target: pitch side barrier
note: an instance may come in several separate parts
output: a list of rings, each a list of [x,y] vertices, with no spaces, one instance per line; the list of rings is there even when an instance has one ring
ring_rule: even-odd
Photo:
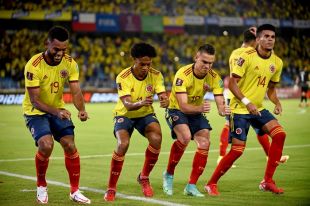
[[[118,95],[116,91],[111,89],[112,90],[106,89],[108,90],[93,90],[83,91],[84,101],[87,103],[96,103],[113,102],[117,102],[118,98]],[[24,92],[22,91],[13,92],[7,91],[1,91],[0,89],[0,105],[21,105],[24,97]],[[279,98],[283,99],[298,98],[300,97],[300,89],[296,90],[296,89],[289,87],[291,88],[278,88],[277,91]],[[72,103],[72,98],[71,94],[67,91],[68,92],[64,92],[63,98],[66,103]],[[212,93],[209,92],[208,91],[203,99],[214,100],[214,97]],[[157,101],[158,99],[157,95],[155,95],[153,100]],[[310,90],[307,95],[310,99]],[[224,95],[227,93],[225,89]]]

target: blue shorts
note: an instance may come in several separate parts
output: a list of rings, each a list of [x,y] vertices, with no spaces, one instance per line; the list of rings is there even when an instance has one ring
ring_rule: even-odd
[[[130,118],[123,116],[116,116],[114,119],[114,137],[116,132],[117,131],[123,129],[129,132],[130,137],[131,136],[133,132],[134,128],[142,135],[145,136],[144,131],[145,133],[145,129],[150,123],[155,122],[159,123],[155,114],[153,113],[154,114],[150,114],[143,117],[137,118]]]
[[[206,116],[202,114],[188,115],[185,114],[179,110],[175,109],[166,109],[166,113],[165,117],[168,124],[171,130],[171,134],[173,139],[176,139],[176,135],[173,130],[174,127],[179,124],[186,124],[189,126],[192,137],[192,140],[195,133],[203,129],[205,129],[212,130],[212,129]]]
[[[52,135],[54,139],[58,142],[59,142],[61,138],[65,136],[70,135],[74,136],[74,126],[72,121],[67,119],[61,119],[54,115],[49,114],[46,114],[42,115],[24,115],[26,125],[31,133],[34,140],[35,140],[37,146],[37,141],[43,136],[48,134]]]
[[[265,132],[261,129],[264,125],[272,120],[277,119],[267,110],[265,109],[261,111],[260,110],[261,116],[257,115],[247,114],[232,114],[231,117],[230,127],[231,132],[230,133],[230,137],[236,138],[242,141],[246,141],[247,140],[247,136],[249,129],[250,126],[252,126],[256,133],[261,135]]]

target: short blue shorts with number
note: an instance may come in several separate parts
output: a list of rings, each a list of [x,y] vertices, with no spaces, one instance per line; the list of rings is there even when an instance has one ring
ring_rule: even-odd
[[[159,123],[155,114],[153,113],[143,117],[137,118],[130,118],[123,116],[116,116],[114,119],[114,137],[116,132],[117,131],[123,129],[129,132],[130,137],[131,136],[134,130],[134,128],[138,130],[138,131],[141,135],[145,136],[145,129],[150,123],[155,122]]]
[[[58,117],[54,115],[49,114],[46,114],[42,115],[24,115],[26,125],[31,133],[34,140],[35,140],[37,146],[37,142],[42,136],[51,134],[55,140],[59,142],[61,138],[65,136],[70,135],[74,136],[74,126],[72,121],[67,119],[61,119]]]
[[[192,137],[192,140],[195,133],[203,129],[205,129],[212,130],[212,129],[206,116],[202,114],[189,115],[185,114],[179,110],[175,109],[166,109],[166,113],[165,117],[168,124],[171,130],[171,135],[173,139],[176,139],[176,135],[173,130],[174,127],[179,124],[186,124],[189,126]]]
[[[256,133],[261,135],[264,134],[262,128],[264,125],[272,120],[277,119],[267,110],[265,109],[261,111],[260,110],[261,116],[257,115],[249,114],[232,114],[231,116],[231,120],[230,124],[231,126],[231,130],[230,137],[236,138],[242,141],[246,141],[249,129],[251,125],[254,129]]]

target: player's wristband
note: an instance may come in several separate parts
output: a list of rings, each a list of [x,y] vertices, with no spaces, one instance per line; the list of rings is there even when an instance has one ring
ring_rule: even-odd
[[[248,105],[250,102],[251,101],[247,98],[245,97],[241,99],[241,101],[244,105]]]

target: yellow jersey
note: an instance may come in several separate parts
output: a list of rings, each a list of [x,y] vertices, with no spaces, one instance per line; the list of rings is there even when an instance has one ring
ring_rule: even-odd
[[[241,77],[240,81],[238,82],[238,86],[244,96],[246,96],[258,109],[260,111],[264,109],[263,104],[262,104],[270,81],[277,83],[280,79],[283,63],[281,59],[276,55],[272,52],[271,56],[267,58],[264,58],[259,55],[256,50],[252,48],[241,53],[236,63],[233,67],[231,72]],[[230,106],[232,113],[243,114],[249,114],[249,113],[245,105],[239,100],[235,97],[233,97],[230,102]]]
[[[180,68],[176,73],[175,76],[172,87],[172,90],[169,99],[169,109],[180,109],[176,96],[177,93],[187,93],[188,97],[188,103],[196,106],[201,105],[204,100],[204,95],[208,92],[213,92],[214,95],[223,95],[224,86],[223,88],[223,82],[221,78],[214,70],[210,69],[206,76],[204,78],[200,79],[194,75],[193,69],[195,64],[190,64]]]
[[[44,103],[50,106],[57,108],[64,108],[65,104],[62,97],[63,95],[64,86],[66,82],[78,81],[79,77],[79,69],[77,64],[70,55],[65,55],[59,64],[55,66],[49,66],[44,59],[43,53],[40,53],[33,56],[27,63],[25,67],[24,73],[25,81],[25,94],[22,106],[24,114],[29,115],[42,115],[46,113],[35,108],[34,108],[30,100],[29,94],[27,88],[35,87],[40,88],[40,100]]]
[[[159,94],[165,91],[164,81],[161,72],[153,68],[150,69],[146,77],[142,80],[138,80],[134,75],[131,66],[121,71],[121,73],[117,76],[116,81],[118,92],[119,99],[113,111],[113,116],[124,116],[130,118],[136,118],[143,117],[149,114],[154,113],[154,109],[153,106],[144,106],[138,109],[139,110],[128,111],[120,99],[126,96],[131,96],[132,102],[137,102],[146,99],[146,97],[154,96],[154,93]]]
[[[231,76],[232,69],[236,64],[239,57],[241,53],[245,52],[244,51],[253,49],[253,47],[241,47],[239,48],[238,48],[232,51],[232,52],[229,58],[229,69],[230,69],[229,73]],[[229,89],[227,96],[228,99],[230,99],[234,96],[230,90]]]

